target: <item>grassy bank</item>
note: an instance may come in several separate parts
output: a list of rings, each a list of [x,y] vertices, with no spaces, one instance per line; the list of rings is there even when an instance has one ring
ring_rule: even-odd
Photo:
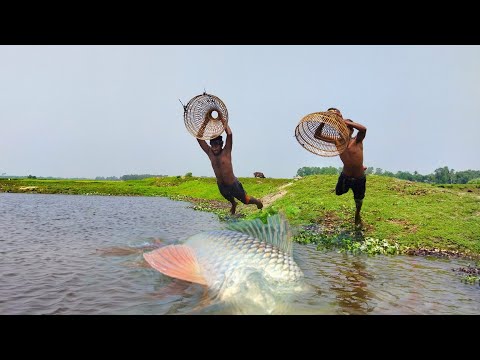
[[[364,225],[362,236],[373,239],[385,240],[415,249],[441,249],[466,253],[480,254],[480,185],[457,185],[434,186],[427,184],[417,183],[381,176],[369,175],[367,179],[367,190],[362,211]],[[344,233],[354,233],[353,225],[354,205],[352,192],[337,197],[334,192],[337,176],[333,175],[306,176],[300,180],[239,178],[249,194],[264,199],[265,207],[263,211],[258,211],[255,206],[238,205],[237,212],[244,218],[266,217],[269,213],[284,211],[292,225],[298,225],[308,229],[321,229],[316,235],[338,235]],[[0,179],[0,192],[27,192],[53,194],[111,195],[138,196],[164,196],[179,200],[193,201],[197,209],[216,212],[222,217],[227,217],[230,204],[220,195],[214,178],[196,178],[163,177],[140,180],[120,181],[13,179]],[[309,241],[308,235],[302,238]]]

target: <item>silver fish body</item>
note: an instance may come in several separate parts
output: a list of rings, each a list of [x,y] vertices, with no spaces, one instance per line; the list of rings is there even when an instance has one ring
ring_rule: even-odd
[[[278,294],[288,294],[300,284],[299,280],[303,277],[303,273],[293,259],[293,246],[291,233],[288,223],[283,215],[277,214],[268,217],[266,225],[259,219],[232,222],[227,224],[225,229],[208,231],[197,234],[189,238],[182,244],[166,246],[148,253],[144,253],[145,260],[154,268],[165,275],[187,281],[197,283],[218,291],[219,296],[224,299],[257,299],[256,303],[263,304],[269,293],[272,300]]]
[[[293,256],[283,251],[278,247],[270,243],[262,241],[251,235],[232,230],[215,230],[197,234],[189,238],[185,243],[194,250],[201,271],[209,287],[214,288],[221,287],[226,278],[230,277],[236,272],[249,270],[259,272],[268,280],[284,283],[295,282],[303,277],[303,272],[294,261]]]

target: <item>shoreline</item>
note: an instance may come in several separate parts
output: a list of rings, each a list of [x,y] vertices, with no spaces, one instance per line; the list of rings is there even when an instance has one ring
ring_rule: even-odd
[[[480,259],[480,186],[475,187],[473,192],[465,192],[464,186],[457,189],[438,187],[385,177],[369,176],[365,203],[362,212],[364,227],[358,235],[353,228],[353,199],[349,196],[335,196],[332,192],[337,176],[321,175],[294,179],[268,179],[240,178],[248,193],[260,198],[265,204],[263,211],[259,211],[253,206],[239,203],[236,218],[265,220],[266,216],[280,211],[284,212],[293,227],[306,230],[305,236],[297,242],[314,243],[320,239],[333,244],[332,238],[339,235],[352,235],[355,241],[369,239],[398,244],[404,249],[403,254],[444,258]],[[177,176],[124,181],[84,180],[0,179],[0,193],[22,193],[115,196],[159,196],[191,203],[193,209],[215,213],[221,221],[231,218],[229,214],[230,204],[220,195],[214,178],[181,177]],[[353,242],[346,247],[358,250],[358,246]],[[387,252],[397,250],[386,248]]]

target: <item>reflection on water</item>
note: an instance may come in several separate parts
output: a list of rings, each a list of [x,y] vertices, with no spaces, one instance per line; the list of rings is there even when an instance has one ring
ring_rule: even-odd
[[[365,262],[361,257],[357,256],[358,257],[352,257],[348,266],[339,267],[339,278],[329,288],[336,294],[337,302],[343,313],[365,314],[372,311],[371,300],[373,299],[373,295],[370,291],[367,284],[367,280],[371,280],[372,276],[367,273]]]
[[[469,261],[431,259],[403,256],[389,257],[340,254],[335,252],[317,252],[313,246],[294,246],[294,257],[305,274],[305,287],[280,301],[262,285],[262,280],[252,275],[239,292],[228,301],[223,301],[202,286],[170,278],[149,267],[141,255],[157,247],[179,242],[198,232],[223,227],[215,215],[191,210],[188,203],[171,201],[166,198],[77,196],[26,194],[0,194],[0,314],[239,314],[262,313],[263,305],[276,300],[276,314],[480,314],[480,286],[460,282],[461,275],[451,269],[469,266]],[[241,296],[252,293],[259,295],[246,302]]]

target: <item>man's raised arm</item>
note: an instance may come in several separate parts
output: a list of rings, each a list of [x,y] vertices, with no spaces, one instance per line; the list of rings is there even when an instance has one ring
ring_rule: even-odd
[[[357,143],[362,142],[366,135],[367,128],[364,126],[349,119],[345,120],[346,125],[349,126],[353,127],[353,128],[358,130],[358,132],[356,136],[356,141]]]
[[[232,150],[232,132],[228,124],[229,123],[224,122],[224,126],[226,134],[227,134],[225,148],[224,148],[225,150],[230,151]]]
[[[207,144],[205,140],[202,140],[197,138],[197,141],[204,152],[208,155],[209,150],[210,148],[208,144]]]

